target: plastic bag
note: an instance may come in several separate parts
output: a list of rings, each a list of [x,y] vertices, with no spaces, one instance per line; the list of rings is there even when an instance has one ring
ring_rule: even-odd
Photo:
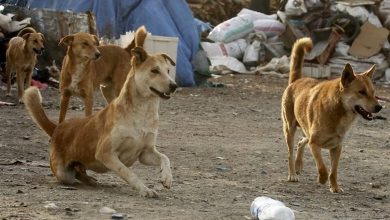
[[[253,22],[254,26],[254,30],[255,32],[260,31],[264,32],[268,38],[281,35],[285,30],[285,28],[286,28],[284,24],[276,20],[257,20]]]
[[[243,63],[248,66],[256,66],[259,62],[259,55],[261,43],[260,41],[255,40],[253,43],[246,48],[243,59]]]
[[[208,57],[221,56],[229,56],[234,57],[240,59],[243,57],[244,52],[248,45],[245,39],[239,39],[232,42],[226,44],[222,43],[218,43],[201,42],[202,49],[203,48],[206,52]]]
[[[253,23],[250,15],[240,15],[242,16],[237,16],[233,18],[223,22],[215,27],[209,34],[207,38],[216,42],[221,42],[228,43],[237,39],[241,38],[245,36],[249,33],[253,31]]]
[[[264,14],[260,12],[259,12],[244,8],[238,14],[238,16],[246,15],[250,15],[252,21],[261,20],[259,19],[275,20],[277,19],[277,15],[276,14],[270,15]]]

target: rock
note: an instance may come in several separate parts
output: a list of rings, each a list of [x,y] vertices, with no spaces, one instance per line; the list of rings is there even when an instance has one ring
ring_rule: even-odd
[[[125,215],[126,214],[120,213],[114,213],[113,215],[112,213],[111,219],[119,220],[124,219]]]
[[[23,136],[23,139],[26,140],[30,140],[30,137],[28,136]]]
[[[43,207],[47,208],[45,209],[52,210],[57,210],[60,208],[54,203],[49,203]]]
[[[365,151],[362,149],[360,149],[359,152],[363,153]]]
[[[113,209],[108,207],[103,207],[98,211],[102,214],[112,214],[116,213],[116,210]]]
[[[22,190],[17,190],[17,194],[21,194],[24,193]]]
[[[229,171],[232,169],[223,165],[219,165],[215,167],[217,168],[216,169],[219,171],[224,171],[222,172]]]

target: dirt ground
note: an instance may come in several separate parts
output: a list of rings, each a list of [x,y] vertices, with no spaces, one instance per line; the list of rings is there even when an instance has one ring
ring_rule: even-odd
[[[171,190],[164,189],[159,182],[159,167],[146,167],[138,163],[133,167],[135,171],[145,183],[159,193],[159,198],[155,199],[142,198],[123,181],[113,173],[100,174],[90,173],[100,182],[97,187],[88,186],[81,184],[69,187],[58,184],[52,175],[48,163],[48,138],[33,122],[22,106],[0,106],[0,219],[110,219],[112,214],[99,214],[101,207],[110,207],[120,213],[126,214],[126,219],[250,219],[249,207],[253,199],[259,196],[268,196],[282,201],[295,212],[296,219],[390,219],[390,213],[390,122],[390,112],[389,105],[379,114],[389,120],[367,121],[359,118],[352,127],[345,141],[339,168],[339,181],[345,192],[344,194],[331,194],[327,186],[316,183],[317,174],[314,162],[308,148],[305,152],[305,166],[299,182],[293,183],[287,182],[287,151],[282,132],[282,124],[280,116],[280,99],[287,80],[271,76],[236,76],[225,76],[220,81],[227,85],[222,88],[185,88],[176,93],[172,99],[162,102],[160,113],[160,127],[158,139],[158,149],[169,157],[173,168],[174,184]],[[59,110],[58,91],[50,88],[43,91],[44,105],[50,116],[57,121]],[[68,116],[83,116],[82,103],[74,98]],[[377,85],[379,95],[390,97],[390,88],[383,85]],[[0,100],[13,102],[16,98],[5,98],[5,91],[0,91]],[[104,104],[101,99],[95,102],[95,111],[102,108]],[[44,207],[52,202],[59,208],[52,210]],[[325,160],[329,165],[328,152],[324,151]]]

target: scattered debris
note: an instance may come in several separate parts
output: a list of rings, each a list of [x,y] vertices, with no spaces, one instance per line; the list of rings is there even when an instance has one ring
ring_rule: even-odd
[[[45,209],[52,210],[57,210],[60,208],[54,203],[49,203],[43,207],[47,208]]]
[[[108,207],[102,207],[99,211],[99,213],[104,214],[112,214],[116,213],[116,210],[113,209]]]

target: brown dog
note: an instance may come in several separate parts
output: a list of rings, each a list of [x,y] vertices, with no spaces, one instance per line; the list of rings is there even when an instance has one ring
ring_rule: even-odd
[[[73,95],[83,98],[85,105],[85,115],[88,116],[92,114],[93,100],[93,93],[96,88],[100,86],[101,91],[108,104],[119,94],[128,72],[131,66],[131,49],[136,46],[142,46],[147,35],[146,29],[143,26],[136,31],[134,40],[127,48],[123,48],[113,45],[98,46],[99,42],[96,36],[85,33],[78,33],[64,37],[60,41],[60,45],[66,45],[68,48],[67,53],[63,60],[60,82],[61,100],[59,122],[61,122],[65,119],[70,97]]]
[[[32,87],[25,92],[24,100],[27,108],[34,121],[51,137],[50,164],[52,172],[60,182],[67,184],[75,183],[76,179],[88,183],[95,183],[94,179],[86,174],[86,170],[92,170],[99,173],[111,170],[117,174],[135,189],[143,196],[152,197],[157,196],[156,192],[146,187],[129,167],[137,160],[146,165],[160,166],[162,174],[161,181],[165,187],[170,188],[172,183],[172,177],[169,158],[155,149],[159,118],[158,113],[160,98],[169,99],[171,93],[175,91],[177,87],[169,75],[169,64],[175,64],[167,54],[160,54],[149,56],[141,47],[137,47],[132,50],[133,56],[132,61],[132,68],[129,73],[120,94],[102,110],[96,114],[85,118],[74,118],[66,120],[58,125],[55,124],[48,119],[41,105],[41,97],[38,89]]]
[[[16,72],[16,79],[18,91],[18,96],[20,104],[21,103],[25,87],[28,88],[31,84],[32,71],[35,66],[37,62],[37,54],[41,54],[44,49],[44,37],[42,33],[37,33],[33,28],[29,27],[20,31],[17,36],[12,38],[9,42],[9,46],[6,52],[6,65],[7,87],[7,96],[10,96],[11,83],[12,73]]]
[[[344,69],[340,78],[328,81],[321,81],[310,78],[302,78],[302,69],[305,52],[309,52],[312,48],[312,41],[308,38],[301,38],[295,43],[292,52],[290,71],[289,85],[284,92],[282,99],[282,113],[284,133],[288,148],[288,164],[289,170],[288,181],[298,181],[297,175],[303,170],[303,160],[304,146],[308,143],[312,154],[315,160],[319,175],[317,181],[323,184],[326,183],[329,177],[330,185],[330,191],[335,193],[344,192],[337,182],[337,169],[342,147],[342,142],[344,137],[352,122],[360,115],[367,120],[372,120],[372,113],[379,112],[382,108],[375,97],[375,93],[371,78],[375,70],[375,66],[361,74],[355,74],[350,64],[346,64]],[[298,144],[298,150],[294,164],[293,154],[294,136],[297,127],[301,128],[305,136]],[[322,159],[321,152],[321,148],[329,149],[330,153],[331,163],[330,176]]]

